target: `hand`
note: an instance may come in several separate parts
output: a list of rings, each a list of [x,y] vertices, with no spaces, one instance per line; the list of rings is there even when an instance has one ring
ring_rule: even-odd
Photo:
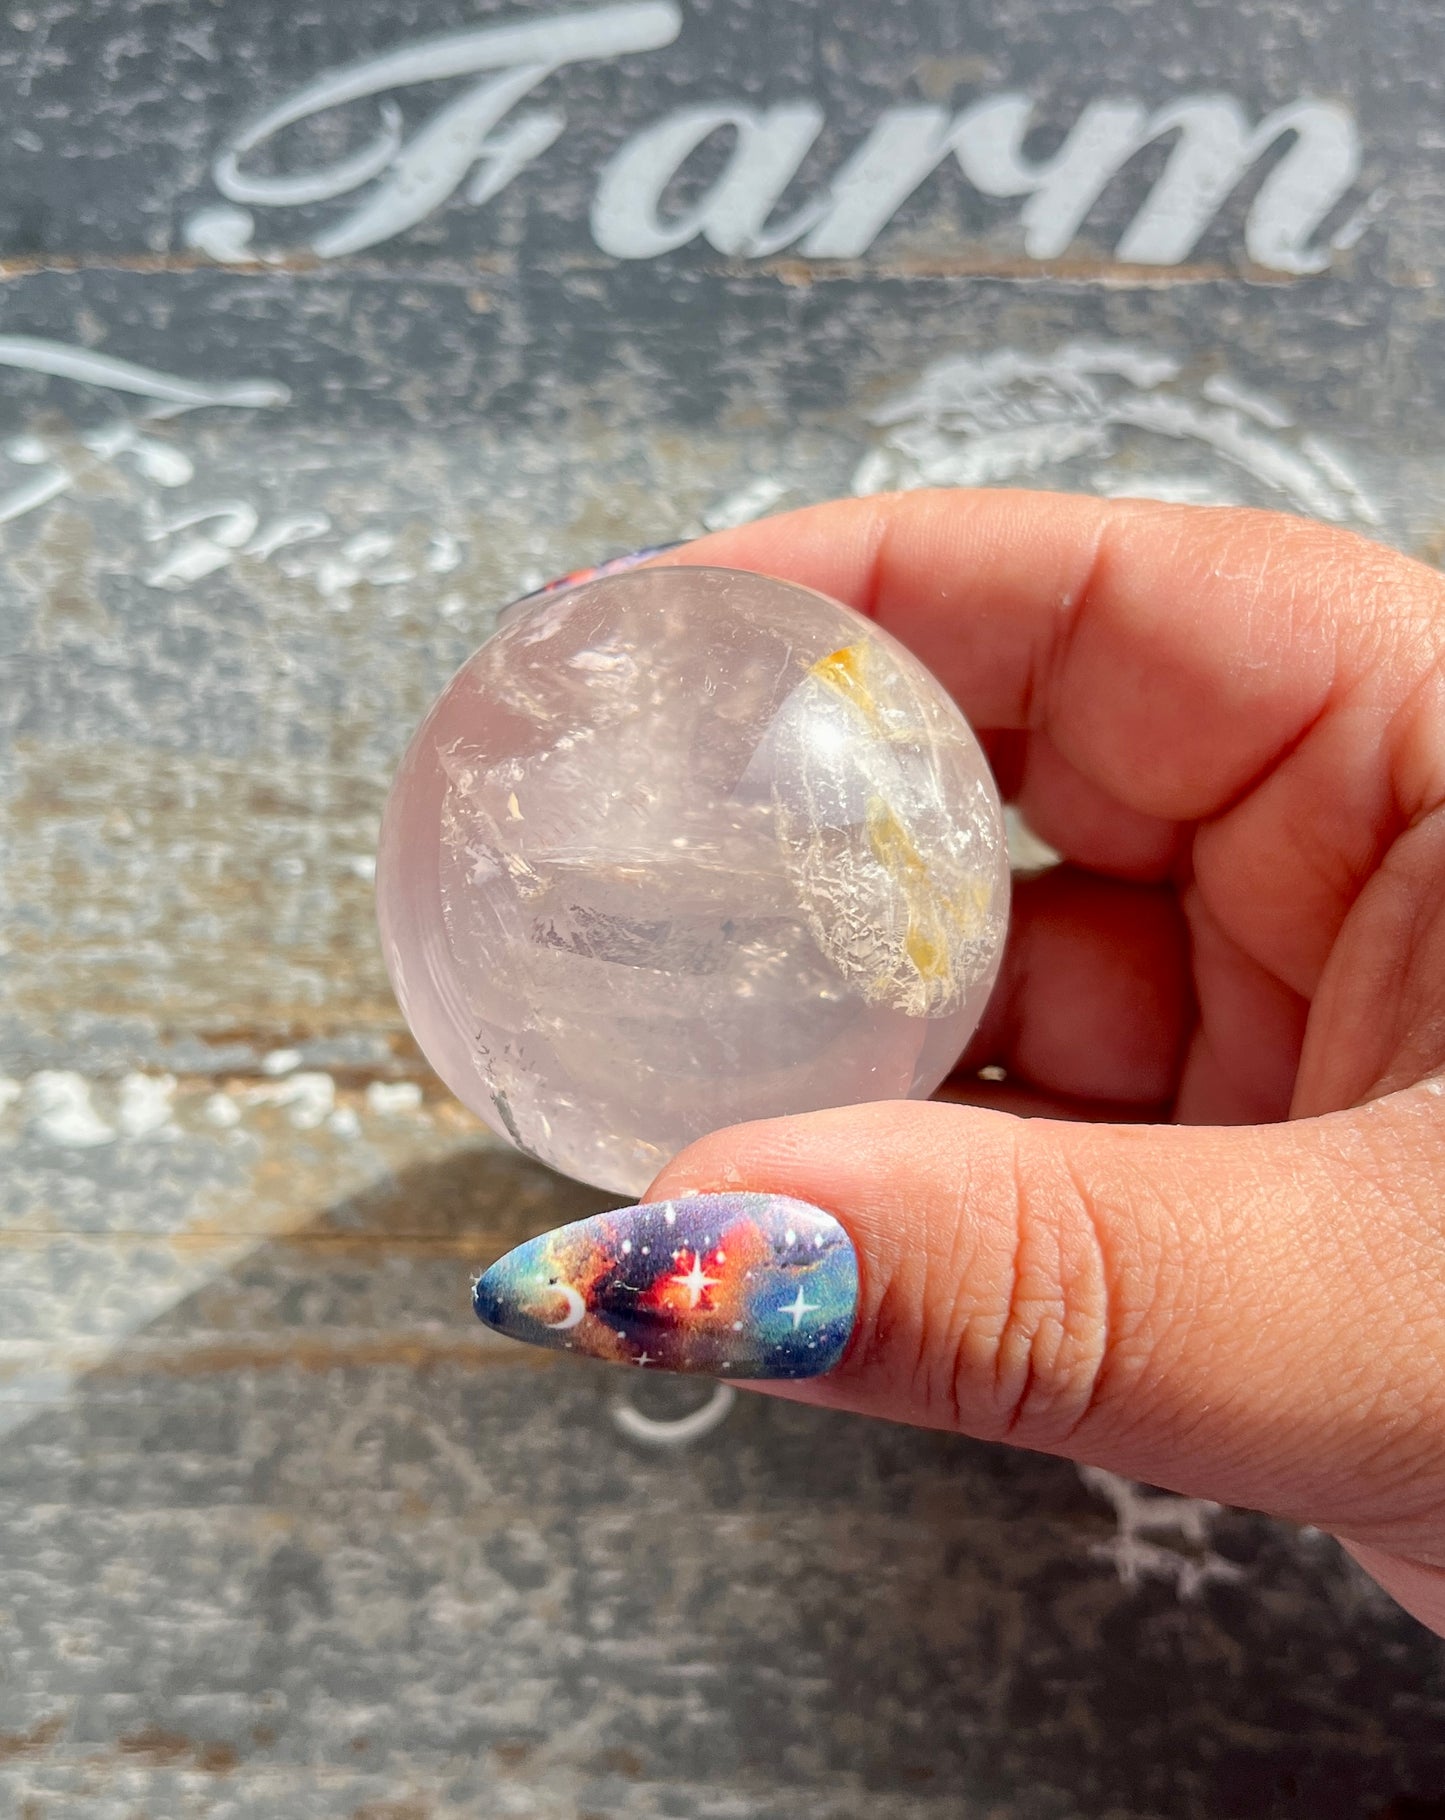
[[[1181,1491],[1262,1509],[1331,1530],[1405,1607],[1445,1635],[1445,1025],[1445,586],[1424,567],[1356,538],[1276,515],[1004,492],[933,492],[827,505],[705,538],[669,560],[757,568],[849,601],[908,643],[950,687],[992,754],[1005,792],[1067,864],[1018,888],[1005,970],[966,1065],[1003,1064],[1007,1086],[965,1082],[972,1105],[895,1102],[759,1123],[714,1133],[673,1160],[647,1199],[743,1187],[803,1198],[839,1216],[860,1252],[862,1294],[855,1338],[835,1372],[774,1393],[1061,1454]]]

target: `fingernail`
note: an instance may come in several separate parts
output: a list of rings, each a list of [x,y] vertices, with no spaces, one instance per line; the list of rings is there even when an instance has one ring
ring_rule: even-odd
[[[502,616],[545,597],[615,574],[624,572],[656,557],[681,547],[682,539],[614,556],[599,563],[575,570],[551,580],[501,608]]]
[[[653,1369],[746,1379],[803,1379],[826,1373],[839,1362],[852,1330],[858,1302],[858,1260],[852,1240],[833,1216],[805,1202],[767,1194],[727,1193],[694,1196],[602,1213],[540,1235],[504,1255],[477,1280],[472,1300],[480,1320],[501,1333],[529,1343]]]

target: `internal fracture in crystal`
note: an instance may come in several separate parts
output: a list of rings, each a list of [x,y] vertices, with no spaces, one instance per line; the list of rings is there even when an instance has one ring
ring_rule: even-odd
[[[828,1106],[931,1093],[975,1028],[998,967],[1007,917],[1008,871],[1000,802],[979,744],[941,684],[889,634],[843,605],[796,585],[737,571],[665,565],[609,576],[521,605],[450,682],[410,746],[387,806],[378,871],[378,900],[387,962],[403,1011],[428,1058],[462,1100],[521,1149],[564,1172],[616,1192],[639,1193],[665,1161],[695,1137],[730,1123]]]

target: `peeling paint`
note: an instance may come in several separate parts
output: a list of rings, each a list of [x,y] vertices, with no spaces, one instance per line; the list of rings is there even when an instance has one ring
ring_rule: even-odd
[[[44,1070],[32,1077],[28,1084],[28,1098],[36,1131],[43,1140],[65,1148],[87,1148],[111,1143],[117,1135],[115,1128],[99,1117],[93,1105],[90,1084],[74,1071]]]

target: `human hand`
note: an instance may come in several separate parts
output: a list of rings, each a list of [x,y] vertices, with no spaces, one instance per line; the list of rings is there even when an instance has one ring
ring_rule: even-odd
[[[1183,1492],[1254,1507],[1331,1530],[1405,1607],[1445,1634],[1445,870],[1445,584],[1432,572],[1380,547],[1307,522],[1265,514],[993,491],[919,493],[822,506],[710,536],[668,559],[765,570],[852,603],[910,645],[946,683],[990,750],[1004,792],[1068,863],[1017,887],[1003,975],[964,1068],[1002,1063],[1007,1083],[956,1082],[976,1105],[893,1102],[763,1122],[714,1133],[675,1158],[645,1198],[745,1189],[799,1197],[838,1216],[860,1252],[861,1297],[852,1343],[834,1372],[772,1393],[1061,1454]]]
[[[477,1312],[505,1332],[621,1357],[801,1380],[757,1386],[798,1399],[1013,1443],[1330,1529],[1409,1610],[1445,1635],[1445,669],[1445,582],[1393,552],[1301,520],[1256,513],[1001,492],[930,492],[827,505],[705,538],[664,560],[759,569],[851,602],[909,645],[950,688],[989,749],[1004,792],[1066,863],[1017,887],[1003,973],[947,1104],[891,1101],[718,1130],[675,1157],[640,1209],[547,1234],[501,1260],[476,1285]],[[686,1203],[686,1196],[742,1193],[767,1198]],[[982,1064],[1003,1064],[1003,1085],[978,1080]]]

